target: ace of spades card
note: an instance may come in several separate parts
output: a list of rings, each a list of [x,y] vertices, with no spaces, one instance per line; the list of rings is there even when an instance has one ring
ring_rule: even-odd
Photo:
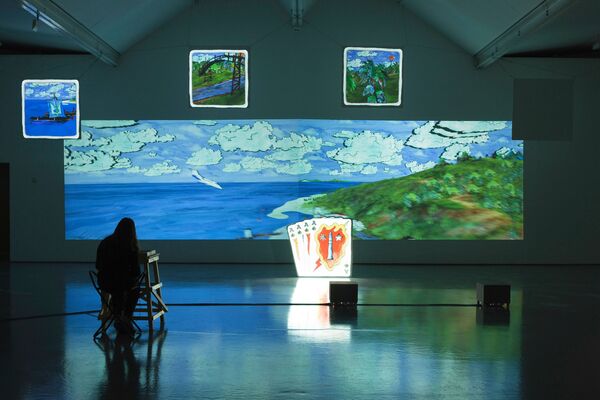
[[[351,276],[352,220],[347,218],[335,217],[310,218],[287,227],[294,260],[298,276],[305,277],[347,277]]]

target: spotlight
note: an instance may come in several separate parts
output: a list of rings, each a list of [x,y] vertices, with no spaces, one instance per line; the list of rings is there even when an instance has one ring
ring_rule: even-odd
[[[33,19],[32,24],[32,30],[33,32],[37,32],[38,30],[39,18],[40,16],[39,11],[38,11],[35,18]]]

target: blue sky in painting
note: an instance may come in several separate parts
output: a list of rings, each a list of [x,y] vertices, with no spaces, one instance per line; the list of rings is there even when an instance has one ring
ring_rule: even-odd
[[[390,62],[397,63],[401,57],[400,51],[395,50],[389,51],[370,49],[358,49],[348,48],[346,54],[347,67],[351,69],[358,69],[365,60],[372,60],[376,64],[383,64],[387,66]],[[393,56],[393,60],[389,59]]]
[[[503,121],[391,121],[365,120],[265,119],[267,120],[137,121],[82,121],[81,139],[65,141],[65,183],[109,183],[194,182],[191,171],[196,171],[202,176],[217,182],[268,182],[310,180],[367,182],[403,176],[433,167],[442,159],[453,163],[461,153],[468,153],[475,157],[489,156],[498,150],[523,152],[522,141],[511,140],[511,123]]]
[[[50,82],[36,81],[38,82],[24,82],[23,93],[25,100],[47,100],[52,99],[55,97],[60,100],[75,100],[77,92],[77,85],[73,82],[58,81]]]
[[[219,51],[217,52],[202,50],[191,51],[191,56],[193,61],[196,62],[201,62],[205,61],[221,56],[225,54],[238,53],[242,51],[240,50],[233,50],[226,52]]]

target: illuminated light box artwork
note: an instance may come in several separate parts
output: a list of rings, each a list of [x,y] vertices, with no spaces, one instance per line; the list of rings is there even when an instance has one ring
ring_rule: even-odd
[[[195,107],[242,108],[248,107],[248,52],[244,50],[192,50],[189,55],[189,84],[190,106]]]
[[[350,47],[344,49],[344,81],[343,85],[344,105],[390,106],[399,106],[401,102],[402,82],[402,67],[403,55],[402,50],[398,49]]]
[[[83,121],[80,139],[64,141],[66,239],[100,239],[111,233],[124,215],[135,219],[139,238],[146,240],[215,240],[236,239],[249,240],[288,239],[288,227],[306,219],[336,215],[352,220],[352,238],[358,240],[523,240],[523,142],[511,139],[511,123],[506,121],[415,121],[284,119],[254,119],[250,120],[157,120]]]
[[[336,217],[322,217],[304,220],[288,226],[288,233],[297,273],[299,277],[320,276],[347,277],[351,276],[352,223],[351,219]]]
[[[22,85],[22,118],[23,136],[26,138],[71,139],[79,137],[79,84],[77,80],[23,80]]]

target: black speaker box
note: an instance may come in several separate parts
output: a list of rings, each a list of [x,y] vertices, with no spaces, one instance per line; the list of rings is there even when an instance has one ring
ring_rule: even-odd
[[[331,281],[329,291],[330,304],[333,306],[356,305],[357,303],[358,285],[356,282],[346,281]]]
[[[477,297],[477,302],[478,306],[489,307],[508,307],[510,304],[510,285],[504,284],[487,284],[477,283],[476,287]]]

